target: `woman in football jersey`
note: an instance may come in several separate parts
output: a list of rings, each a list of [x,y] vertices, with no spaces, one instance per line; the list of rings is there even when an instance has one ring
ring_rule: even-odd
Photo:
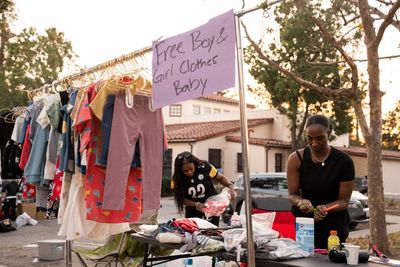
[[[185,206],[185,218],[196,217],[205,219],[205,215],[203,211],[204,203],[207,198],[217,194],[212,181],[216,181],[229,189],[230,194],[232,201],[235,195],[233,184],[229,179],[218,173],[216,168],[206,161],[199,159],[189,152],[183,152],[178,154],[174,163],[173,186],[175,199],[179,212],[182,212]],[[219,217],[211,217],[209,221],[218,226],[219,222]]]

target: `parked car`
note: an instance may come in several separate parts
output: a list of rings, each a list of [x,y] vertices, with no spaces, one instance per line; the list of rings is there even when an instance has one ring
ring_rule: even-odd
[[[267,210],[282,211],[286,211],[291,209],[291,204],[288,198],[288,190],[286,174],[285,172],[280,172],[276,173],[251,173],[250,176],[252,207],[255,208]],[[350,227],[353,228],[357,226],[359,222],[369,222],[369,217],[368,198],[357,191],[353,191],[349,204],[348,210],[350,217]],[[235,184],[235,189],[237,192],[237,196],[231,207],[227,209],[223,215],[223,219],[225,222],[229,221],[230,214],[233,214],[233,210],[240,212],[243,202],[245,198],[244,193],[243,176],[239,176]]]

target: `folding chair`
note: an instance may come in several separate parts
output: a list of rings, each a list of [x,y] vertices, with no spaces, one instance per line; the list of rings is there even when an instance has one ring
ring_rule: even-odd
[[[120,263],[123,267],[126,264],[122,260],[126,251],[129,246],[130,236],[131,232],[125,232],[120,234],[114,235],[112,240],[108,242],[103,246],[99,247],[95,249],[87,249],[73,248],[72,251],[76,254],[82,265],[86,267],[88,266],[84,260],[84,258],[92,261],[96,261],[95,266],[100,266],[100,264],[105,263],[101,266],[111,266],[114,261],[116,267]]]

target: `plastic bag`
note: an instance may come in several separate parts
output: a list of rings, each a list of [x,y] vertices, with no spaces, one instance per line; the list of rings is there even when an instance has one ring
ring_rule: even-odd
[[[207,199],[204,204],[206,208],[203,208],[203,212],[205,213],[206,217],[219,216],[223,213],[228,206],[230,202],[230,198],[228,188],[224,188],[220,194],[212,196],[208,198]]]
[[[240,243],[244,236],[245,239],[245,229],[243,228],[232,228],[234,229],[230,229],[223,232],[222,235],[224,238],[224,246],[227,252],[231,252],[237,249],[240,245]]]
[[[254,214],[253,213],[252,218],[253,236],[256,237],[261,236],[264,238],[271,239],[276,238],[280,235],[278,231],[272,229],[273,221],[274,223],[276,213],[275,212],[271,212],[269,213],[264,213]],[[240,215],[240,219],[243,226],[246,225],[246,219],[245,215]]]
[[[37,220],[33,219],[25,212],[23,214],[19,215],[16,219],[16,226],[19,227],[29,224],[30,225],[35,225],[39,222]]]

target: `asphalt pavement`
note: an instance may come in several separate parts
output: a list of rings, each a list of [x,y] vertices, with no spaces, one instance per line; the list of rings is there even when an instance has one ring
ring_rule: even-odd
[[[38,252],[37,241],[41,240],[56,239],[66,239],[63,237],[57,235],[60,225],[57,224],[57,220],[43,220],[34,226],[24,226],[15,231],[4,233],[0,233],[0,267],[5,266],[13,267],[28,266],[66,266],[65,260],[55,261],[38,261]],[[162,198],[161,202],[162,206],[159,211],[158,220],[159,223],[163,223],[172,218],[182,218],[183,216],[179,214],[172,197]],[[400,232],[400,216],[387,215],[386,220],[388,224],[387,229],[387,233]],[[84,241],[74,241],[73,245],[81,247],[93,248],[101,245],[101,242],[86,240]],[[369,234],[369,228],[364,226],[359,228],[362,230],[355,229],[350,233],[350,237],[354,238],[368,236]],[[73,253],[72,260],[72,266],[82,266],[76,257]]]

